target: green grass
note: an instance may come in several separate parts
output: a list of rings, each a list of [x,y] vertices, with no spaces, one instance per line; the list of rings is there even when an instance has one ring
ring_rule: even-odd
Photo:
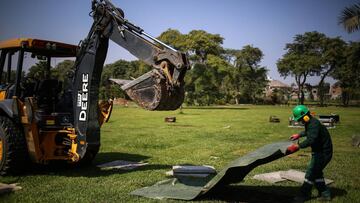
[[[154,200],[129,195],[130,192],[141,187],[148,186],[166,178],[164,173],[171,169],[171,165],[182,164],[206,164],[215,166],[217,170],[221,170],[228,162],[257,148],[266,144],[287,139],[292,134],[300,130],[287,128],[291,107],[284,106],[258,106],[246,105],[238,106],[203,108],[185,108],[182,115],[179,111],[167,112],[152,112],[133,107],[129,108],[115,106],[111,119],[102,129],[102,143],[101,150],[94,162],[98,164],[119,159],[148,162],[149,165],[133,171],[107,170],[99,170],[94,166],[86,168],[73,168],[37,167],[21,177],[0,177],[0,182],[10,183],[17,182],[22,186],[22,190],[6,195],[0,196],[0,202],[158,202]],[[334,196],[334,202],[360,202],[360,148],[351,147],[351,136],[360,132],[360,108],[344,108],[330,107],[310,109],[318,114],[338,113],[342,123],[330,131],[334,145],[334,155],[333,159],[325,170],[325,176],[336,181],[331,186]],[[254,174],[279,170],[296,169],[305,170],[310,155],[309,150],[303,150],[292,155],[254,169],[241,183],[224,188],[221,192],[207,197],[200,201],[211,202],[226,201],[273,202],[287,201],[298,191],[299,183],[283,182],[274,185],[251,179]],[[177,116],[177,122],[172,124],[163,122],[165,116]],[[276,115],[281,119],[281,123],[268,123],[269,115]]]

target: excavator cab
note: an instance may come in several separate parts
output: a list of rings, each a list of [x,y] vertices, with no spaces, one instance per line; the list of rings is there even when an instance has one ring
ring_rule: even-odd
[[[1,54],[0,59],[0,102],[4,100],[16,98],[23,102],[26,97],[34,97],[37,102],[37,106],[43,111],[49,114],[58,111],[72,111],[71,107],[72,103],[69,104],[70,108],[65,107],[64,101],[59,101],[69,98],[64,98],[67,91],[71,91],[71,89],[64,90],[64,81],[59,80],[51,76],[51,61],[53,58],[60,60],[63,58],[75,58],[79,46],[52,41],[26,38],[18,38],[0,42],[0,50]],[[31,58],[35,58],[39,60],[46,60],[46,65],[45,70],[40,70],[41,72],[45,72],[45,78],[35,78],[26,76],[25,72],[23,69],[25,54],[31,55]],[[109,118],[112,107],[112,101],[100,101],[99,106],[102,110],[101,114],[103,117],[99,119],[101,123],[106,122]],[[11,62],[15,55],[17,58],[16,68],[11,68],[15,65]],[[7,67],[6,71],[3,70]]]
[[[59,60],[66,58],[75,58],[77,54],[78,46],[53,41],[25,38],[18,38],[0,42],[0,131],[0,174],[5,173],[7,168],[16,169],[22,168],[21,165],[26,163],[25,158],[26,157],[36,163],[46,163],[52,160],[69,160],[75,161],[79,159],[76,150],[76,133],[73,124],[72,92],[71,85],[63,85],[64,81],[54,78],[51,74],[51,60],[55,58]],[[41,78],[27,77],[23,68],[28,62],[24,62],[25,57],[30,56],[35,59],[46,61],[46,67],[39,72],[44,72],[45,78]],[[112,108],[112,101],[101,101],[98,103],[99,111],[98,121],[100,126],[109,120]],[[17,63],[13,64],[13,58],[17,58]]]
[[[52,58],[75,57],[77,46],[56,42],[36,39],[24,38],[19,38],[15,39],[12,39],[0,42],[0,49],[1,53],[0,62],[0,100],[11,99],[14,97],[24,99],[25,97],[36,96],[42,97],[42,100],[46,99],[47,93],[54,95],[59,93],[62,85],[61,82],[55,79],[51,79],[50,72],[50,63]],[[32,58],[38,58],[36,59],[46,60],[46,69],[42,70],[47,74],[45,80],[41,81],[37,78],[29,78],[24,75],[23,65],[25,54],[30,54]],[[12,59],[17,56],[17,64],[15,69],[13,63]],[[5,64],[7,68],[4,72]]]

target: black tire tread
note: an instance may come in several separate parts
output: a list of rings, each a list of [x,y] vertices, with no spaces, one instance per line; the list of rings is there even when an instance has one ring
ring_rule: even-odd
[[[9,118],[5,116],[0,116],[0,133],[4,142],[7,143],[3,149],[3,158],[0,164],[0,175],[15,174],[23,172],[27,168],[29,168],[29,162],[27,146],[26,140],[24,135],[19,126],[13,121]]]
[[[83,158],[79,161],[79,165],[82,166],[87,166],[91,165],[93,160],[94,160],[96,156],[99,151],[100,146],[88,146],[88,148]]]

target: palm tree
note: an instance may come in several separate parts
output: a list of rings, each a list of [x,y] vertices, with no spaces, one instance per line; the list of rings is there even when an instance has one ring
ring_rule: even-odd
[[[347,7],[342,11],[340,16],[339,17],[339,24],[342,24],[349,34],[360,29],[360,3],[357,3],[349,7]]]

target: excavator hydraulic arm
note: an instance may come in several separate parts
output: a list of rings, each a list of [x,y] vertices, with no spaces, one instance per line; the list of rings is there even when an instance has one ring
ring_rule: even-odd
[[[105,26],[103,34],[109,37],[113,41],[127,50],[132,54],[149,65],[153,67],[153,70],[126,84],[120,84],[122,89],[137,103],[142,107],[151,110],[175,110],[182,104],[184,97],[184,76],[189,65],[185,54],[178,51],[146,33],[140,27],[136,26],[125,19],[123,11],[115,7],[109,0],[105,0],[95,3],[94,8],[94,15],[102,18]]]
[[[182,104],[184,97],[184,77],[189,65],[186,55],[167,45],[146,33],[139,27],[134,25],[124,18],[124,14],[122,10],[116,7],[108,0],[92,0],[92,14],[94,21],[87,37],[80,43],[80,47],[75,65],[76,71],[73,83],[74,122],[77,133],[77,142],[78,146],[77,151],[81,158],[84,156],[86,151],[92,150],[97,151],[100,144],[100,131],[98,98],[100,78],[107,53],[109,39],[121,46],[138,58],[154,68],[151,71],[121,86],[129,96],[132,99],[142,107],[151,110],[175,110]]]

